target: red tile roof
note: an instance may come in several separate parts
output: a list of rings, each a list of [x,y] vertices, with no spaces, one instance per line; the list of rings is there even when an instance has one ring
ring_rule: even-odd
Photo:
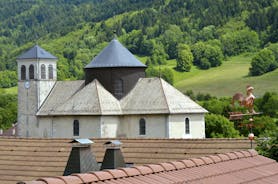
[[[203,156],[242,150],[247,150],[250,146],[250,142],[246,139],[123,139],[119,139],[123,143],[121,149],[126,163],[132,163],[137,166],[140,165],[150,164],[145,168],[144,172],[161,172],[165,170],[181,169],[184,167],[191,167],[195,166],[195,162],[203,164],[211,162],[208,158],[204,160]],[[71,149],[72,143],[72,139],[50,139],[28,138],[0,137],[0,184],[13,184],[19,181],[26,181],[44,177],[63,175]],[[103,139],[93,138],[94,143],[92,146],[92,150],[98,162],[102,162],[106,148],[102,145],[109,139]],[[138,169],[133,168],[128,170],[123,169],[118,172],[111,171],[111,175],[114,177],[121,175],[135,176],[141,174]],[[221,159],[228,160],[231,156],[209,156],[213,163],[221,162]],[[99,178],[91,174],[87,174],[88,179]],[[198,158],[198,160],[183,160],[181,159]],[[176,160],[182,160],[177,162]]]
[[[44,178],[40,178],[35,181],[23,182],[20,184],[80,184],[91,183],[114,184],[129,184],[133,183],[152,184],[168,184],[185,183],[198,184],[202,183],[209,184],[231,183],[235,184],[240,183],[277,183],[278,179],[278,163],[274,160],[258,155],[256,151],[252,150],[240,151],[214,155],[215,156],[207,156],[199,158],[193,158],[189,160],[184,160],[172,162],[139,166],[128,168],[123,168],[112,170],[99,171],[95,172],[75,175],[60,177]]]

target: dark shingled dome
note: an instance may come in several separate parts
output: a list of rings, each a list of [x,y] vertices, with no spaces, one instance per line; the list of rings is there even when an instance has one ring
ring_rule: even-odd
[[[133,54],[121,44],[118,40],[114,39],[109,43],[109,45],[103,49],[101,53],[96,56],[85,68],[101,68],[120,67],[146,67],[146,66],[133,56]]]
[[[34,46],[34,47],[29,50],[18,57],[17,59],[56,59],[58,58],[54,56],[37,45]]]

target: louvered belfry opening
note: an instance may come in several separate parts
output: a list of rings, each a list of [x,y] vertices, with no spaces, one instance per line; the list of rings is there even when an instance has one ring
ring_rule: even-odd
[[[121,145],[122,143],[118,140],[112,140],[114,141],[109,141],[103,144],[106,148],[105,157],[104,155],[103,161],[101,166],[101,170],[110,169],[115,169],[121,167],[126,167],[126,166],[123,155],[121,151]]]
[[[76,139],[71,142],[72,144],[72,148],[66,167],[63,175],[65,176],[74,173],[85,173],[91,171],[99,171],[99,167],[95,157],[93,154],[93,152],[91,150],[91,144],[93,143],[91,140],[87,139]]]

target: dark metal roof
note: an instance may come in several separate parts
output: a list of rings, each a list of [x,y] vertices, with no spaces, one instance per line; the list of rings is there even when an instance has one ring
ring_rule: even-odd
[[[29,50],[18,57],[17,59],[56,59],[58,58],[54,56],[37,45],[34,46],[34,47]]]
[[[85,68],[104,68],[123,67],[147,67],[137,59],[135,57],[132,53],[121,44],[118,40],[114,39],[109,43],[109,45],[102,50]]]

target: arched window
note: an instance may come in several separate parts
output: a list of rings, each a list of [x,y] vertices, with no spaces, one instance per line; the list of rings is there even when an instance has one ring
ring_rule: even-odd
[[[49,79],[53,79],[53,65],[49,65],[48,68]]]
[[[22,65],[21,68],[21,80],[26,80],[26,69],[25,65]]]
[[[29,67],[29,79],[34,79],[34,65],[31,64]]]
[[[190,134],[190,125],[189,118],[186,118],[185,121],[185,134]]]
[[[73,125],[73,135],[75,136],[79,136],[79,120],[74,120]]]
[[[42,64],[41,67],[41,79],[46,79],[46,68],[44,64]]]
[[[146,122],[144,118],[141,118],[139,122],[139,135],[146,135]]]
[[[123,80],[121,79],[115,79],[113,84],[113,88],[115,97],[120,98],[123,96]]]

